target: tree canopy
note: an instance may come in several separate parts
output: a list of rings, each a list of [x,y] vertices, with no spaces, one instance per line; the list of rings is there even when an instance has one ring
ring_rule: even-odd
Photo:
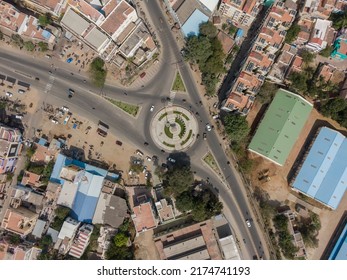
[[[225,130],[231,142],[239,143],[243,141],[247,136],[249,132],[249,127],[245,117],[235,114],[228,114],[223,119]]]
[[[190,168],[191,167],[185,166],[181,166],[183,167],[175,167],[169,170],[168,171],[165,175],[165,181],[166,189],[167,193],[175,195],[175,196],[185,191],[192,185],[194,181],[194,177],[193,173]]]
[[[294,23],[294,24],[290,25],[292,26],[287,30],[287,33],[285,39],[285,43],[291,44],[292,42],[296,40],[297,37],[301,30],[300,26],[299,25]]]
[[[346,28],[347,26],[347,10],[343,11],[345,12],[331,13],[329,20],[333,21],[333,28],[338,29]]]
[[[94,85],[101,88],[104,84],[106,79],[107,72],[108,71],[104,68],[105,64],[104,60],[99,57],[97,57],[91,62],[90,67],[90,73],[92,81]]]
[[[49,13],[44,14],[46,15],[40,15],[38,21],[39,19],[39,25],[43,27],[44,27],[52,23],[52,21],[51,17]]]
[[[185,54],[185,58],[197,64],[202,74],[202,82],[205,87],[207,95],[214,95],[218,81],[218,76],[225,71],[223,62],[225,57],[222,46],[220,42],[216,36],[217,30],[215,26],[211,22],[207,22],[200,25],[200,32],[199,36],[189,36],[186,41]]]
[[[265,104],[270,103],[272,100],[279,87],[277,84],[266,81],[265,81],[261,87],[259,92],[257,95],[257,99],[260,103]]]

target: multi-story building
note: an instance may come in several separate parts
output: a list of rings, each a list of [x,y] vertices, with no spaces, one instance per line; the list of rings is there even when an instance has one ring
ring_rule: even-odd
[[[334,39],[336,31],[332,28],[332,21],[319,19],[317,19],[316,18],[314,27],[312,30],[310,38],[307,44],[306,43],[306,47],[314,51],[314,52],[318,52],[322,50],[328,45],[332,43]]]
[[[49,13],[56,17],[58,17],[63,13],[68,2],[68,0],[23,0],[25,6],[29,9],[42,14]]]
[[[250,26],[259,12],[262,7],[262,1],[256,0],[222,0],[220,5],[219,10],[222,15],[226,16],[232,20],[236,25],[240,24],[246,26]]]
[[[232,83],[228,98],[222,102],[222,109],[226,111],[234,111],[243,115],[247,115],[254,101],[255,97],[263,83],[273,64],[276,54],[281,48],[288,30],[295,18],[297,5],[291,0],[283,1],[279,0],[269,9],[260,29],[258,34],[255,38],[247,56],[241,63],[240,69]]]
[[[345,0],[306,0],[303,5],[302,8],[302,15],[305,16],[311,16],[317,18],[324,19],[328,19],[332,12],[335,12],[342,11],[346,8],[347,4]]]
[[[17,162],[19,154],[20,155],[22,148],[21,140],[22,138],[20,131],[17,129],[8,127],[0,123],[0,174],[8,172],[14,172]]]
[[[80,258],[83,254],[88,245],[89,245],[90,237],[93,231],[93,226],[89,224],[85,224],[80,227],[80,228],[71,246],[71,248],[69,252],[69,255],[74,256],[72,257]]]
[[[17,34],[21,36],[34,41],[43,42],[47,42],[52,47],[55,43],[55,36],[48,31],[44,29],[39,26],[38,19],[30,15],[26,15],[13,6],[3,1],[0,1],[0,29],[7,35]]]
[[[34,228],[39,215],[37,213],[33,212],[28,209],[23,207],[13,208],[12,209],[11,207],[6,210],[5,215],[2,221],[1,226],[3,228],[8,231],[15,233],[21,236],[26,236],[33,231]]]
[[[94,7],[96,6],[83,0],[70,2],[61,21],[61,26],[98,53],[104,59],[109,62],[119,53],[126,58],[133,57],[137,57],[137,60],[140,64],[143,60],[150,59],[156,50],[156,46],[147,28],[143,23],[141,19],[139,19],[135,9],[125,1],[110,0],[103,6]]]

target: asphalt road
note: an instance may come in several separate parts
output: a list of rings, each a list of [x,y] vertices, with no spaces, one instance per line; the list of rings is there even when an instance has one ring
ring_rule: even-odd
[[[66,105],[72,111],[97,123],[100,119],[110,126],[110,131],[117,136],[120,140],[129,142],[146,153],[157,155],[161,161],[165,161],[168,153],[163,154],[150,137],[150,126],[152,115],[166,105],[166,98],[169,97],[171,85],[178,67],[189,94],[175,96],[174,104],[190,108],[194,113],[198,111],[199,130],[200,136],[205,130],[205,125],[211,121],[205,107],[198,105],[201,98],[188,65],[183,61],[175,39],[166,21],[161,22],[159,18],[166,18],[157,1],[147,1],[149,15],[153,23],[157,28],[155,32],[160,41],[161,48],[160,67],[157,75],[142,88],[127,89],[106,84],[102,91],[84,80],[88,78],[79,74],[69,64],[51,59],[39,58],[0,49],[0,72],[30,83],[40,91],[42,102],[61,106]],[[219,196],[224,205],[224,214],[232,226],[234,234],[239,240],[243,259],[251,259],[255,255],[270,258],[267,249],[262,247],[264,240],[260,229],[252,214],[244,187],[238,173],[233,166],[228,164],[228,159],[214,129],[210,132],[207,132],[207,141],[203,141],[201,136],[186,153],[190,156],[191,167],[198,177],[208,181],[218,190]],[[137,119],[130,117],[100,96],[102,95],[142,106]],[[226,180],[226,184],[208,168],[203,167],[201,158],[207,151],[212,151]],[[76,93],[70,100],[67,92],[68,88],[73,88]],[[244,219],[251,219],[252,228],[248,228]],[[149,109],[151,105],[155,105],[155,110],[152,114]],[[50,90],[46,93],[47,84],[52,84]],[[35,77],[39,77],[41,81],[35,81]],[[148,142],[149,146],[144,146],[144,142]],[[31,126],[35,126],[34,120]],[[181,100],[186,98],[187,102]]]

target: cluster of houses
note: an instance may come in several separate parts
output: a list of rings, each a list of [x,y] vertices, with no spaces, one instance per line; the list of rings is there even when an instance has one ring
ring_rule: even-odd
[[[305,49],[317,53],[336,42],[332,57],[338,59],[345,59],[346,39],[346,33],[337,34],[337,31],[332,28],[332,21],[327,20],[331,13],[343,10],[346,5],[345,1],[336,0],[326,1],[318,1],[306,0],[300,11],[297,2],[291,0],[261,1],[241,1],[222,0],[219,10],[222,14],[230,17],[235,25],[241,25],[250,26],[260,8],[267,9],[264,18],[259,26],[255,36],[244,59],[241,63],[240,68],[231,84],[227,97],[222,103],[221,108],[228,112],[237,112],[243,115],[247,115],[252,107],[255,98],[266,78],[278,83],[283,83],[292,71],[301,71],[303,66],[303,60],[299,53],[301,49]],[[295,21],[299,25],[300,31],[295,41],[291,44],[284,43],[288,30]],[[325,81],[329,79],[336,68],[326,62],[322,69]],[[248,12],[251,5],[252,7],[252,12]],[[325,71],[330,72],[325,75]]]
[[[98,1],[78,0],[67,1],[63,0],[48,1],[44,0],[28,0],[23,3],[29,9],[44,14],[50,14],[52,18],[59,22],[64,31],[64,36],[70,40],[76,39],[82,42],[88,46],[107,62],[112,62],[121,67],[125,65],[127,59],[131,59],[134,64],[139,66],[151,59],[157,49],[156,45],[147,27],[143,21],[138,15],[135,7],[131,5],[125,0],[102,0]],[[29,39],[48,42],[52,49],[57,42],[56,37],[50,32],[51,26],[44,28],[38,23],[38,19],[32,16],[29,16],[21,12],[13,6],[1,0],[0,5],[0,28],[5,30],[12,34],[14,33]]]

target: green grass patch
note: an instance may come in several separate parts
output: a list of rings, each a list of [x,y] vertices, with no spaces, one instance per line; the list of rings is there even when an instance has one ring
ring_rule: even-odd
[[[165,124],[164,131],[167,137],[169,137],[171,140],[173,137],[173,135],[170,130],[170,126],[166,126]]]
[[[213,155],[209,152],[208,152],[203,159],[205,163],[209,165],[212,169],[213,170],[217,173],[219,174],[220,172],[219,168],[217,164]]]
[[[175,145],[174,144],[170,144],[164,141],[163,144],[169,147],[175,148]]]
[[[169,114],[166,112],[159,117],[159,121],[160,121]]]
[[[127,113],[135,117],[136,117],[139,111],[139,106],[130,104],[129,103],[121,102],[121,101],[109,98],[105,98],[114,105],[118,107]]]
[[[186,144],[191,137],[192,135],[192,130],[190,130],[186,139],[185,140],[181,142],[181,146],[182,145]]]
[[[174,111],[174,115],[175,114],[182,116],[184,118],[188,121],[189,121],[189,117],[187,116],[183,113],[179,111]]]
[[[186,92],[186,91],[183,81],[179,72],[177,71],[176,75],[172,88],[173,91],[177,91]]]
[[[181,139],[184,135],[186,131],[186,126],[183,120],[177,117],[176,116],[175,121],[180,127],[180,131],[179,136]]]

